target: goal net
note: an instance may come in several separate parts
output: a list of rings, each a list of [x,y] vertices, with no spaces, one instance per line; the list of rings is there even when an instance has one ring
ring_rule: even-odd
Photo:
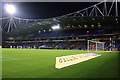
[[[103,42],[92,40],[88,40],[87,45],[87,50],[90,51],[101,51],[102,50],[103,51],[104,50],[104,46],[105,42]]]

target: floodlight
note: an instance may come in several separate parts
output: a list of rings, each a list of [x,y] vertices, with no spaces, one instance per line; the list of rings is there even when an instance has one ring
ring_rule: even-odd
[[[5,5],[5,9],[10,15],[11,13],[11,15],[15,13],[16,10],[14,5],[8,4]]]
[[[52,26],[52,29],[55,30],[60,29],[60,25],[59,24],[57,25]]]

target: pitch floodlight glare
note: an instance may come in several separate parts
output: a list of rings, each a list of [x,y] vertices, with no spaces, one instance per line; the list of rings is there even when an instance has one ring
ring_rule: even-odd
[[[53,28],[51,29],[55,30],[60,29],[60,26],[59,25],[55,25],[51,27]]]
[[[16,9],[15,11],[15,6],[10,4],[6,4],[5,7],[6,11],[10,14],[11,14],[11,15],[15,13]]]

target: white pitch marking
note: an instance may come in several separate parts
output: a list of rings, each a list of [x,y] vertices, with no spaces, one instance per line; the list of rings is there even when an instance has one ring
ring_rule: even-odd
[[[31,58],[18,58],[20,59],[16,58],[10,58],[7,60],[0,60],[1,61],[8,61],[19,60],[24,60],[33,59]]]

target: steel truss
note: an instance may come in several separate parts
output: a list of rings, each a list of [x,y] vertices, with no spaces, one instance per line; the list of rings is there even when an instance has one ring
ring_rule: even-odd
[[[2,18],[0,18],[1,22],[2,20],[2,25],[1,27],[3,31],[9,32],[14,30],[15,29],[19,29],[17,28],[23,27],[27,25],[32,24],[34,22],[39,22],[45,20],[50,20],[57,21],[62,18],[75,17],[79,17],[94,16],[111,16],[111,14],[112,14],[113,11],[112,10],[114,9],[114,14],[116,15],[112,15],[113,16],[117,16],[115,17],[119,16],[118,9],[119,11],[119,7],[118,5],[120,2],[119,0],[113,0],[113,1],[110,6],[109,8],[107,4],[108,0],[105,0],[101,2],[92,6],[86,8],[72,13],[67,14],[60,16],[55,17],[46,19],[26,19],[20,18],[13,16]]]

